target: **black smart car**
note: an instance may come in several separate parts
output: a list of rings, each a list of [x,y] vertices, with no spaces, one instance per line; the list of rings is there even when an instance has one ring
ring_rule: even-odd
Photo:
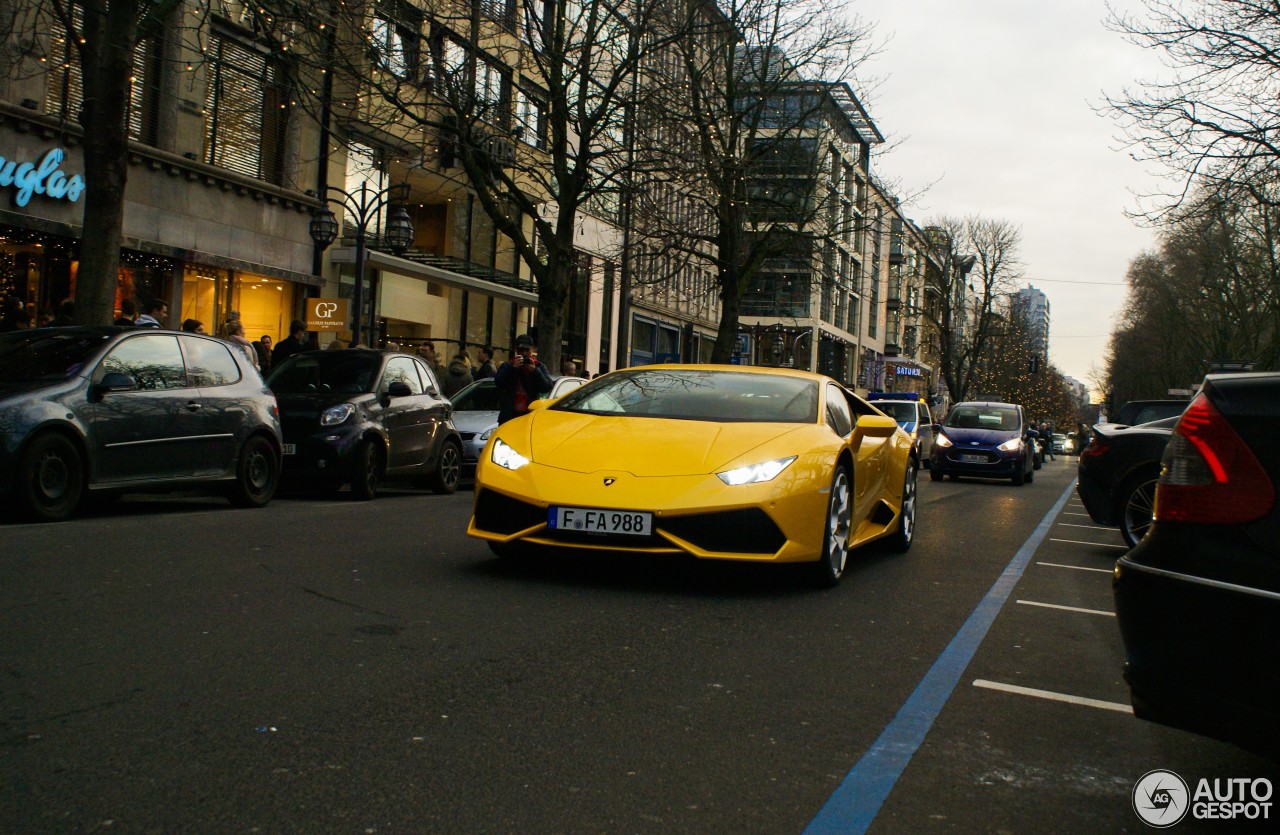
[[[86,491],[96,494],[215,487],[240,506],[262,507],[273,497],[279,476],[282,441],[275,400],[245,353],[220,339],[189,333],[119,327],[67,327],[24,330],[0,335],[0,501],[31,521],[58,521],[73,515]]]
[[[1116,613],[1125,646],[1125,675],[1136,717],[1225,739],[1274,757],[1280,756],[1280,679],[1275,636],[1280,635],[1280,505],[1276,502],[1280,461],[1280,373],[1211,375],[1177,422],[1166,447],[1156,491],[1155,520],[1147,535],[1116,564],[1114,585]]]
[[[270,372],[266,382],[279,400],[284,438],[284,476],[287,481],[331,490],[350,483],[354,498],[373,499],[382,478],[408,477],[438,493],[454,493],[461,475],[462,439],[451,421],[452,406],[443,395],[431,371],[421,359],[406,354],[365,349],[308,351],[293,355]]]

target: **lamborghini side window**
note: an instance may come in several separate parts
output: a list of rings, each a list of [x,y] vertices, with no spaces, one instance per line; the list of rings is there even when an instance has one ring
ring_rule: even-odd
[[[826,395],[826,424],[840,437],[846,437],[851,433],[853,426],[853,419],[847,402],[842,392],[836,386],[828,385]]]

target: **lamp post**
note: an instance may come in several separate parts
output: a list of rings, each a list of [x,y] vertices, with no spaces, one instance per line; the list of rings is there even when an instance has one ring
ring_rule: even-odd
[[[355,280],[353,296],[352,346],[360,342],[361,330],[362,289],[366,256],[366,236],[369,224],[386,208],[394,206],[387,221],[384,237],[396,254],[401,254],[413,242],[414,228],[405,206],[409,188],[406,182],[375,191],[365,182],[361,182],[359,190],[350,192],[328,185],[327,191],[337,196],[324,196],[325,201],[343,206],[346,213],[356,222]],[[315,211],[309,225],[309,232],[314,242],[324,250],[338,237],[338,225],[333,211],[325,206]],[[369,331],[373,332],[373,312],[371,303]]]

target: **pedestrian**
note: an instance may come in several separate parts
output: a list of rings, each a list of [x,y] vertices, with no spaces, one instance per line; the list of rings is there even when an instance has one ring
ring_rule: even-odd
[[[183,321],[181,328],[184,332],[202,334],[206,333],[202,322],[196,319],[188,318]]]
[[[463,350],[454,356],[440,381],[446,398],[451,398],[473,381],[472,369],[469,355]]]
[[[299,320],[293,320],[290,324],[290,335],[276,344],[273,349],[271,363],[274,367],[290,356],[311,349],[307,336],[307,331],[305,323]]]
[[[443,378],[444,369],[436,353],[434,342],[430,340],[425,340],[419,347],[418,352],[420,357],[425,360],[437,379]]]
[[[528,413],[530,403],[551,390],[552,380],[545,366],[537,361],[532,339],[529,335],[523,334],[517,337],[511,358],[498,368],[493,381],[498,391],[499,415],[499,424]]]
[[[133,326],[138,316],[136,301],[132,298],[126,298],[121,300],[119,316],[114,320],[114,324],[120,326]]]
[[[577,366],[575,361],[566,357],[561,363],[561,376],[570,377],[577,376]]]
[[[144,313],[138,317],[134,324],[139,327],[161,328],[165,326],[168,310],[168,304],[161,299],[154,299],[147,304]]]
[[[1044,456],[1049,460],[1056,460],[1053,448],[1053,435],[1051,427],[1046,423],[1042,422],[1039,429],[1040,437],[1043,443]]]
[[[66,299],[60,303],[57,310],[57,314],[50,323],[50,326],[57,327],[61,327],[74,325],[75,305],[73,299]]]
[[[258,359],[259,368],[264,374],[270,369],[272,357],[271,349],[272,345],[272,339],[270,335],[263,334],[259,340],[253,343]]]
[[[348,348],[348,345],[346,341],[339,338],[335,338],[327,345],[327,350],[344,350]]]
[[[9,332],[24,329],[29,325],[25,306],[22,300],[16,296],[7,296],[0,307],[0,332]]]
[[[232,332],[231,327],[233,323],[240,321],[240,312],[233,310],[228,313],[227,320],[217,327],[217,335],[223,339],[229,339]]]
[[[225,339],[240,348],[255,368],[261,371],[256,350],[251,342],[246,337],[243,323],[237,318],[226,323],[227,335]]]
[[[491,346],[483,346],[478,349],[478,355],[479,365],[472,376],[476,380],[491,378],[495,376],[496,372],[496,366],[493,360],[493,350]]]

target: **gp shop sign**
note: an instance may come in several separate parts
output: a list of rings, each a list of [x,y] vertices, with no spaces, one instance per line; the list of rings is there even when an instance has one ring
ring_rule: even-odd
[[[53,199],[66,200],[73,203],[79,199],[85,187],[83,179],[77,174],[69,176],[60,169],[65,156],[64,148],[50,149],[39,161],[22,161],[0,156],[0,186],[14,189],[13,200],[18,207],[25,207],[34,195],[42,195]]]
[[[311,331],[344,331],[349,329],[348,323],[349,301],[345,299],[312,298],[307,300],[305,313],[307,329]]]

